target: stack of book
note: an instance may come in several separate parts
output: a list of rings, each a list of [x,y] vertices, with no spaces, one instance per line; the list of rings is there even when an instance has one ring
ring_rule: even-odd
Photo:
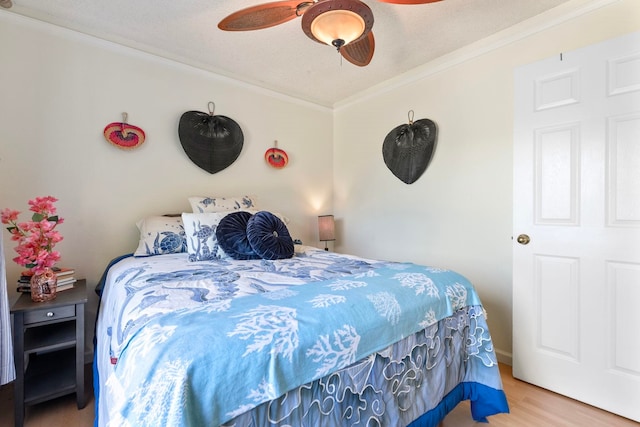
[[[73,288],[76,281],[74,274],[75,273],[74,269],[67,268],[52,267],[57,276],[57,283],[56,292],[59,292]],[[30,283],[31,277],[30,270],[22,273],[21,277],[19,278],[17,292],[30,293]]]

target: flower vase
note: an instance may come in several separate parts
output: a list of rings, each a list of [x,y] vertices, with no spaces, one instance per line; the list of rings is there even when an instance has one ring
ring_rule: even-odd
[[[57,284],[57,276],[51,268],[47,268],[42,274],[34,274],[30,280],[31,298],[33,302],[43,302],[55,299],[56,298]]]

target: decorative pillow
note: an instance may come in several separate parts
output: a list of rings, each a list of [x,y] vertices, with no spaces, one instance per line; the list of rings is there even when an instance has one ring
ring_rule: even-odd
[[[138,247],[134,253],[136,257],[150,256],[164,254],[186,252],[187,248],[182,218],[180,217],[156,216],[151,216],[138,221],[136,224],[140,232],[139,242]]]
[[[228,214],[228,212],[211,212],[207,213],[183,213],[182,217],[187,245],[187,251],[189,255],[189,261],[201,261],[219,259],[226,256],[218,243],[216,236],[216,230],[222,218]]]
[[[188,198],[193,213],[224,212],[234,211],[244,209],[256,209],[257,207],[255,198],[251,196],[223,197],[213,197],[193,196]]]
[[[282,221],[283,221],[285,225],[289,224],[290,223],[290,219],[287,217],[278,212],[270,212],[277,217]],[[248,212],[252,214],[255,214],[261,210],[253,209],[241,209],[244,211]]]
[[[294,255],[294,243],[284,222],[272,213],[265,211],[260,211],[252,216],[247,223],[247,237],[252,248],[261,258],[270,260],[290,258]]]
[[[260,259],[249,243],[246,232],[247,224],[252,215],[250,212],[242,211],[228,213],[220,222],[216,230],[216,236],[219,244],[223,251],[230,257],[237,260]]]

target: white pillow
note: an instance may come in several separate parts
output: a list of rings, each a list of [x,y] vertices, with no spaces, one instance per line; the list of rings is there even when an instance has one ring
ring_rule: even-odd
[[[133,255],[137,257],[149,256],[172,253],[187,252],[187,246],[185,238],[185,232],[181,217],[157,216],[151,216],[141,220],[136,223],[140,233],[138,246]]]
[[[187,251],[189,255],[189,261],[199,261],[214,260],[228,257],[220,247],[216,237],[216,229],[222,218],[229,214],[230,210],[223,212],[187,213],[182,213],[182,220],[184,227],[186,241]]]
[[[257,209],[256,197],[252,196],[220,197],[192,196],[188,198],[193,213],[222,212],[228,212],[240,210]]]

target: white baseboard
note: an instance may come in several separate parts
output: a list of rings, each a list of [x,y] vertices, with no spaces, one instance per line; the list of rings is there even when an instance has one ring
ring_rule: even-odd
[[[511,366],[512,366],[512,353],[504,351],[499,349],[495,349],[495,352],[499,363],[505,364]]]

